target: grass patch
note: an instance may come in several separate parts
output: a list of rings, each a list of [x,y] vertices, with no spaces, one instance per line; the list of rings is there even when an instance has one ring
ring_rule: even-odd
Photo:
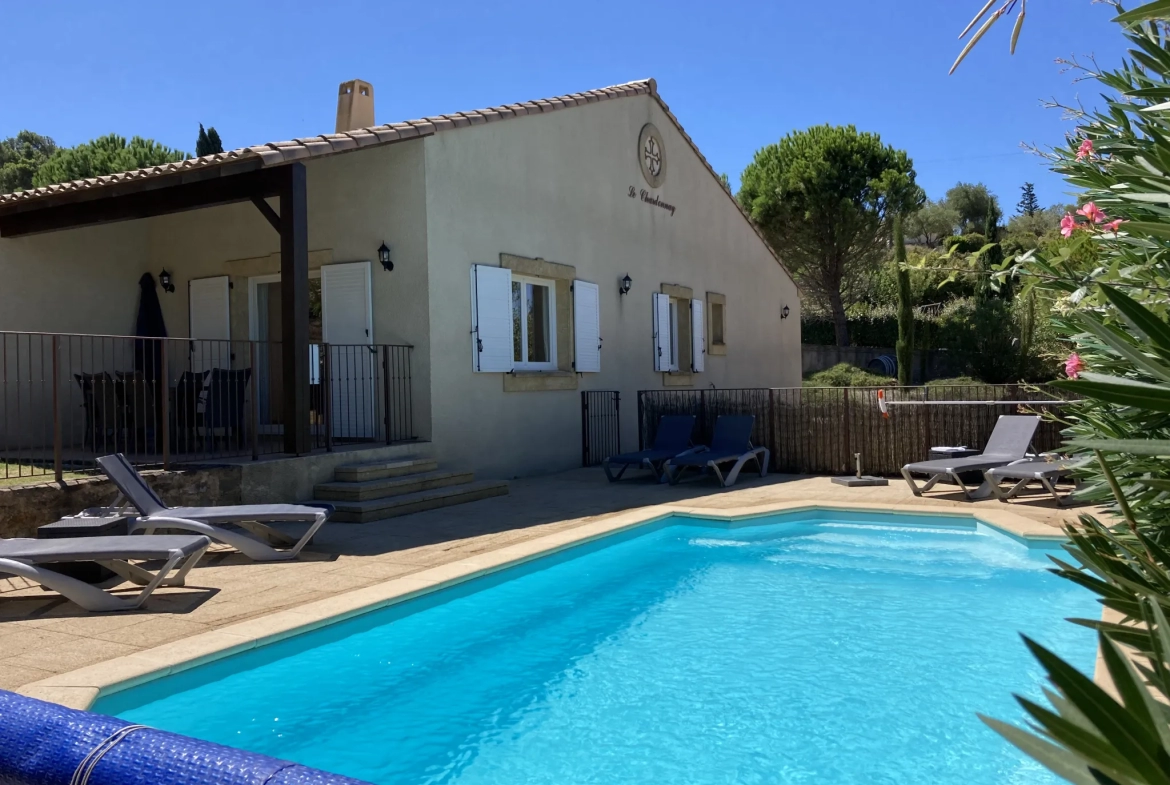
[[[38,485],[55,482],[55,478],[51,467],[47,468],[25,464],[0,461],[0,487],[9,487],[31,485]],[[89,476],[90,474],[66,471],[63,474],[63,479],[81,479]]]

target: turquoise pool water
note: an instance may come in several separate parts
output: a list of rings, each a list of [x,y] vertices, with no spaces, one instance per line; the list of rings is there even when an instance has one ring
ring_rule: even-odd
[[[811,783],[928,785],[1056,782],[979,722],[974,712],[1019,718],[1011,691],[1039,695],[1041,674],[1016,634],[1023,629],[1085,670],[1095,663],[1092,634],[1061,619],[1097,612],[1088,593],[1047,573],[1045,550],[1029,548],[994,530],[953,524],[954,519],[834,513],[802,514],[735,527],[692,521],[668,521],[102,698],[95,711],[381,783],[550,784]]]

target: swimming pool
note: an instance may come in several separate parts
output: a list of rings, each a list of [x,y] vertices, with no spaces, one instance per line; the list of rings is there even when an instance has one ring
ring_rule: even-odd
[[[1092,669],[1095,656],[1093,633],[1061,619],[1097,612],[1090,594],[1047,573],[1046,551],[953,517],[819,511],[754,519],[748,526],[670,519],[100,698],[92,710],[379,783],[856,783],[1000,783],[1057,781],[977,721],[974,712],[1019,718],[1011,691],[1039,695],[1041,673],[1017,637],[1023,629],[1082,669]]]

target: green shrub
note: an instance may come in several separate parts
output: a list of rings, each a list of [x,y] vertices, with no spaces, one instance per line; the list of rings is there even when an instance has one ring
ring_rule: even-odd
[[[841,363],[828,369],[811,374],[803,380],[803,387],[868,387],[895,386],[897,381],[891,378],[871,373],[863,369],[845,363]]]
[[[972,233],[961,235],[953,235],[946,238],[943,244],[945,249],[948,251],[955,247],[957,253],[973,253],[978,251],[986,245],[988,241],[985,235],[977,233]]]
[[[931,387],[960,386],[972,386],[985,384],[979,380],[970,376],[958,376],[956,377],[937,379],[926,382],[925,387]]]

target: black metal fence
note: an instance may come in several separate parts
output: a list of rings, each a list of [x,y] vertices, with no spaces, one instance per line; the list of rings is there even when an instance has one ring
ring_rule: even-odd
[[[719,414],[753,414],[756,420],[752,443],[770,448],[774,471],[793,473],[853,473],[855,453],[860,453],[864,472],[895,476],[906,463],[926,459],[929,448],[936,446],[961,446],[982,449],[999,416],[1024,411],[1049,412],[1057,405],[1043,402],[1063,400],[1064,396],[1052,388],[1033,388],[1016,385],[886,388],[886,399],[895,403],[884,417],[877,403],[878,388],[803,388],[704,390],[650,390],[638,392],[639,446],[651,445],[659,417],[666,414],[695,414],[697,443],[707,442]],[[1056,450],[1062,445],[1061,424],[1042,420],[1032,445],[1039,451]],[[924,405],[897,405],[910,401]]]
[[[282,350],[281,343],[38,333],[0,332],[0,483],[93,470],[95,457],[118,450],[137,465],[155,466],[281,453],[284,447]],[[310,344],[310,430],[314,447],[330,451],[336,444],[401,441],[414,438],[411,386],[411,346]]]
[[[600,465],[604,458],[621,453],[620,436],[620,393],[616,391],[583,391],[581,395],[582,415],[582,466]]]

